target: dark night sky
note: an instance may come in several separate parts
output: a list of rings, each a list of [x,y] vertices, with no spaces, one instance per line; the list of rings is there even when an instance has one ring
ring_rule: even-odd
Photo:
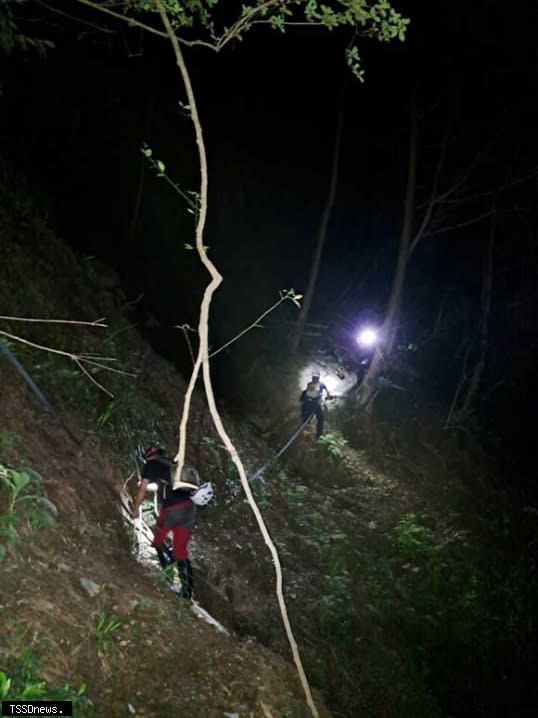
[[[218,57],[200,49],[187,53],[207,140],[210,169],[210,211],[206,239],[226,281],[216,301],[212,328],[215,341],[223,340],[272,301],[281,287],[305,288],[310,256],[327,191],[337,115],[343,101],[344,112],[341,171],[315,310],[317,316],[350,315],[366,306],[381,311],[387,298],[400,227],[405,185],[411,97],[415,89],[420,115],[418,184],[419,200],[425,198],[447,121],[451,121],[446,180],[452,180],[485,148],[484,154],[470,178],[468,195],[484,193],[537,166],[535,129],[536,11],[530,2],[508,10],[505,3],[482,0],[427,3],[411,0],[394,4],[412,19],[407,41],[388,45],[366,40],[361,47],[367,82],[360,86],[345,69],[344,50],[350,35],[296,29],[285,35],[258,30]],[[134,233],[130,228],[142,164],[139,148],[145,140],[185,189],[196,188],[197,176],[191,122],[179,116],[177,100],[185,98],[169,46],[146,35],[104,22],[114,33],[98,33],[49,11],[44,4],[27,3],[24,29],[54,39],[57,47],[44,60],[28,53],[4,59],[0,67],[1,152],[23,170],[42,193],[57,231],[82,252],[99,255],[116,267],[131,298],[144,289],[146,306],[168,323],[196,322],[196,308],[204,278],[194,255],[181,248],[193,239],[192,220],[171,191],[146,168],[140,212]],[[501,194],[497,250],[496,296],[492,322],[491,383],[513,374],[533,388],[537,298],[527,299],[537,281],[535,182],[525,182]],[[473,329],[478,315],[487,222],[426,240],[414,257],[407,286],[404,313],[409,340],[429,331],[441,304],[447,306],[447,337],[424,362],[456,371],[454,349]],[[483,198],[453,210],[447,222],[453,225],[484,210]],[[77,14],[77,2],[67,0],[53,7]],[[505,413],[506,396],[495,411]],[[530,409],[523,401],[519,413]]]

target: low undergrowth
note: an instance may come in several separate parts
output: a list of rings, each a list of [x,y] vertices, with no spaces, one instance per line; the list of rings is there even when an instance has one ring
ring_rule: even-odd
[[[84,684],[75,689],[68,684],[58,687],[51,686],[40,674],[40,662],[36,655],[29,650],[25,650],[19,657],[10,659],[4,669],[0,671],[0,700],[7,701],[68,701],[72,703],[73,716],[80,718],[98,718],[92,702],[86,694],[86,688]]]

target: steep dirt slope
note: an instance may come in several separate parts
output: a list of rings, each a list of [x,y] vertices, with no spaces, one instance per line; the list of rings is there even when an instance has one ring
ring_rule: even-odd
[[[4,357],[0,358],[0,466],[3,479],[15,476],[9,469],[30,470],[32,481],[16,502],[4,479],[0,494],[0,543],[4,547],[0,567],[0,670],[6,670],[13,680],[29,683],[28,666],[53,687],[86,685],[85,694],[94,704],[80,707],[81,715],[113,716],[183,716],[187,718],[220,718],[224,715],[298,717],[309,715],[293,666],[252,638],[221,632],[199,619],[165,588],[160,576],[139,565],[132,556],[129,536],[118,512],[117,489],[133,466],[131,452],[137,441],[161,440],[173,449],[185,384],[171,366],[154,354],[119,309],[121,300],[102,287],[90,264],[79,259],[36,217],[30,200],[6,190],[0,214],[3,257],[0,280],[1,314],[7,317],[59,318],[91,321],[106,315],[107,329],[21,323],[9,318],[1,321],[1,330],[37,344],[71,352],[97,353],[115,358],[113,365],[130,375],[112,374],[88,363],[86,371],[115,396],[105,394],[68,358],[44,352],[3,335],[3,339],[38,381],[72,435],[43,408]],[[202,438],[211,434],[204,405],[195,397],[192,418],[193,441],[188,452],[204,473]],[[58,510],[54,526],[35,528],[36,516],[42,505],[33,496],[46,496]],[[200,536],[212,525],[201,515]],[[329,716],[318,695],[321,715]]]

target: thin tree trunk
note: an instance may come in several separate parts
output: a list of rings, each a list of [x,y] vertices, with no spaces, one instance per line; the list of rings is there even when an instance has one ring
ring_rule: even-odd
[[[411,128],[409,148],[408,173],[402,230],[400,236],[397,261],[393,281],[391,293],[380,334],[383,342],[383,351],[378,348],[375,353],[372,362],[360,387],[358,401],[360,407],[365,408],[371,407],[376,391],[377,384],[383,368],[383,356],[390,353],[394,344],[398,319],[400,311],[413,228],[415,211],[416,181],[417,131],[417,121],[416,112],[413,108],[411,119]]]
[[[493,210],[490,231],[487,255],[484,271],[484,276],[482,292],[482,313],[480,329],[481,333],[480,340],[480,356],[475,366],[462,404],[461,413],[463,417],[468,414],[478,389],[485,368],[489,342],[489,320],[491,308],[492,285],[493,273],[493,256],[496,228],[496,214]]]
[[[454,418],[457,414],[457,409],[460,398],[468,378],[467,368],[468,350],[467,349],[464,356],[462,369],[458,383],[452,399],[448,414],[445,423],[444,429],[446,430],[452,427]]]
[[[327,231],[335,199],[338,175],[343,121],[343,98],[342,96],[336,131],[329,190],[320,225],[316,247],[311,267],[308,284],[293,334],[291,344],[291,353],[296,353],[302,340],[304,332],[304,327],[310,311],[321,263],[321,259],[327,235]]]

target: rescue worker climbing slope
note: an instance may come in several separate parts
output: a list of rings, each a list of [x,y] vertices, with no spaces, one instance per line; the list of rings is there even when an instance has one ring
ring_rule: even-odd
[[[324,423],[323,407],[322,404],[323,398],[328,399],[332,398],[325,384],[320,381],[320,373],[317,371],[313,371],[311,380],[301,394],[300,398],[302,419],[303,423],[307,421],[310,416],[316,415],[316,439],[323,435]]]
[[[193,576],[192,567],[188,552],[188,546],[195,520],[196,506],[191,497],[199,482],[197,471],[193,467],[183,466],[181,481],[187,483],[190,487],[172,488],[173,463],[161,448],[151,447],[144,452],[145,463],[141,473],[141,482],[134,503],[132,514],[134,519],[140,516],[140,507],[150,483],[156,483],[158,487],[158,496],[160,509],[154,533],[153,545],[156,549],[161,566],[166,569],[176,561],[182,585],[181,596],[191,600],[193,588]],[[173,537],[173,549],[171,555],[165,541],[170,532]]]

